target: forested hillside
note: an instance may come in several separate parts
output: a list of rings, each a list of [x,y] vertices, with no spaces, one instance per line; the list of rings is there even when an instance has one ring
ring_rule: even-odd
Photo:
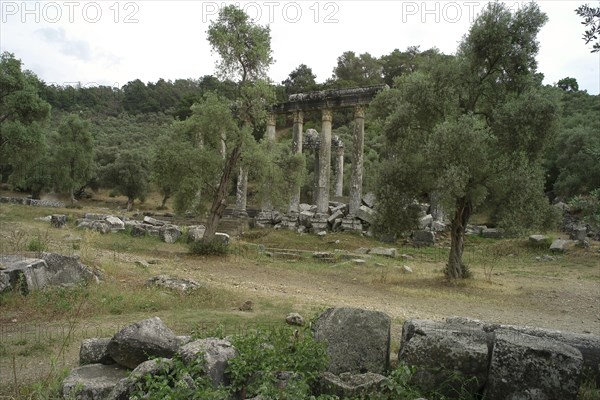
[[[2,124],[0,169],[2,182],[12,188],[38,197],[47,192],[72,193],[74,202],[83,192],[103,187],[130,198],[143,200],[149,190],[161,191],[167,201],[178,189],[169,187],[173,180],[173,171],[165,171],[169,166],[185,168],[173,159],[178,154],[171,145],[170,162],[165,166],[165,155],[176,131],[183,141],[178,146],[193,148],[193,104],[201,104],[210,93],[233,102],[239,97],[239,85],[231,80],[221,80],[213,76],[172,81],[143,82],[137,79],[121,87],[82,87],[46,85],[22,64],[16,55],[4,53],[1,59],[2,101]],[[600,112],[600,97],[578,90],[575,78],[565,78],[551,89],[560,99],[560,129],[550,143],[545,144],[546,191],[551,198],[559,196],[566,201],[576,195],[585,196],[600,186],[600,120],[596,117]],[[417,47],[410,47],[404,51],[396,49],[380,58],[348,51],[339,56],[331,78],[322,83],[317,83],[310,67],[303,64],[290,73],[286,81],[271,84],[273,101],[284,101],[289,94],[323,89],[364,86],[385,83],[391,87],[402,78],[435,64],[442,64],[453,58],[433,49],[422,51]],[[365,145],[365,190],[374,190],[386,144],[380,127],[367,117]],[[346,145],[345,162],[350,167],[352,150],[352,117],[350,112],[334,112],[334,131]],[[290,140],[291,119],[278,118],[280,152],[286,153]],[[311,170],[312,158],[306,154],[303,194],[309,198],[313,178]],[[312,128],[320,129],[320,114],[305,116],[305,129]],[[258,142],[263,138],[264,122],[253,125],[253,136]]]

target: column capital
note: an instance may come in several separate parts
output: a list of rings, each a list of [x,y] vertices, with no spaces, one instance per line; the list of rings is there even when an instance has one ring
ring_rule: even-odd
[[[296,123],[303,123],[303,119],[304,115],[303,111],[294,111],[293,114],[293,122]]]
[[[274,126],[276,125],[276,118],[275,114],[271,113],[270,112],[267,116],[266,124],[269,126],[269,125]]]
[[[363,106],[357,105],[359,106],[355,106],[354,111],[354,118],[365,118],[365,110]]]
[[[322,109],[322,121],[327,121],[331,122],[333,117],[333,114],[331,109]]]

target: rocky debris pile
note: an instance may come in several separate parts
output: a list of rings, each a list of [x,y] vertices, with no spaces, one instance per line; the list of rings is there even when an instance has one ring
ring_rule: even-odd
[[[66,256],[54,253],[42,253],[39,258],[27,258],[17,255],[8,255],[0,256],[0,264],[3,266],[0,269],[0,293],[15,289],[24,294],[34,291],[41,290],[55,286],[69,286],[81,283],[98,283],[100,278],[99,273],[81,263],[78,257],[74,257]]]
[[[177,278],[165,275],[160,275],[150,278],[146,282],[146,286],[154,286],[174,290],[181,292],[187,292],[195,290],[201,287],[199,283],[193,280]]]
[[[317,206],[304,203],[299,204],[299,212],[292,212],[288,214],[284,214],[277,211],[262,211],[256,215],[253,222],[255,227],[261,228],[270,227],[277,229],[288,229],[296,231],[299,233],[312,233],[324,235],[328,232],[347,231],[364,233],[368,233],[370,227],[375,221],[376,215],[374,195],[369,193],[363,197],[361,207],[356,211],[356,215],[350,215],[348,205],[344,203],[333,201],[329,202],[328,212],[324,214],[317,212]]]
[[[124,230],[126,225],[124,221],[129,220],[125,217],[117,217],[110,215],[90,213],[85,213],[84,217],[75,221],[77,228],[94,230],[103,234],[111,232],[116,232]]]
[[[162,220],[157,219],[150,216],[144,216],[143,220],[137,220],[122,216],[119,217],[111,215],[105,214],[86,213],[83,218],[78,219],[75,221],[77,228],[94,230],[103,234],[122,231],[129,228],[132,237],[156,236],[166,243],[174,243],[185,234],[188,242],[198,242],[202,240],[206,227],[203,225],[193,225],[186,227],[181,227]],[[48,218],[53,227],[63,227],[66,223],[66,216],[62,215],[53,215]],[[228,234],[218,232],[214,235],[216,240],[228,245],[231,239]]]
[[[549,399],[576,399],[583,373],[600,383],[600,336],[570,333],[520,326],[493,324],[461,317],[449,317],[445,321],[409,320],[404,323],[398,361],[416,368],[409,384],[425,390],[433,390],[450,398],[459,398],[460,393],[475,398],[484,395],[486,399],[530,398]],[[203,374],[215,387],[230,384],[226,371],[229,361],[238,356],[238,352],[229,340],[213,338],[194,340],[185,336],[176,336],[157,316],[125,327],[111,338],[87,339],[82,342],[80,350],[80,366],[72,370],[62,384],[62,394],[66,398],[126,400],[146,375],[172,369],[174,356],[187,365],[201,358],[204,368],[193,373]],[[329,367],[317,380],[313,395],[328,394],[344,398],[368,395],[377,392],[389,371],[391,318],[384,313],[354,308],[330,308],[320,315],[312,326],[313,336],[325,344],[329,358]],[[280,371],[273,374],[281,388],[296,377],[296,372]],[[301,325],[299,315],[292,313],[286,319],[294,325]]]
[[[588,223],[585,223],[582,215],[572,211],[569,205],[559,201],[553,205],[562,212],[562,231],[568,234],[571,240],[578,242],[578,245],[588,247],[584,245],[591,240],[600,240],[600,230],[597,226],[595,227]]]
[[[15,204],[45,207],[64,208],[65,206],[64,202],[49,200],[43,200],[27,198],[13,197],[6,197],[2,196],[4,197],[0,197],[0,203]]]

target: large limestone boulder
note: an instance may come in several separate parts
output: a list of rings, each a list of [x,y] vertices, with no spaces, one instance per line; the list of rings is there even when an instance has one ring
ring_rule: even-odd
[[[137,322],[124,328],[115,335],[108,344],[108,351],[111,357],[118,363],[129,368],[135,368],[141,363],[153,357],[162,357],[169,358],[173,356],[178,348],[178,340],[174,333],[167,327],[163,323],[158,316],[150,319]]]
[[[15,255],[0,256],[0,262],[4,267],[0,272],[0,292],[17,287],[24,295],[31,291],[42,290],[49,286],[66,286],[84,282],[99,283],[99,278],[93,270],[80,262],[78,257],[71,257],[53,253],[42,253],[40,258],[25,258],[21,256]]]
[[[209,377],[214,387],[217,387],[222,384],[227,385],[229,380],[225,372],[228,365],[228,361],[237,355],[237,351],[228,340],[213,338],[208,338],[194,341],[183,346],[178,350],[178,354],[185,363],[189,364],[201,358],[205,374]]]
[[[101,364],[90,364],[73,369],[67,377],[62,381],[61,391],[63,398],[67,399],[88,400],[103,400],[107,398],[111,391],[121,379],[127,376],[127,370],[121,366],[115,365],[109,366]]]
[[[55,253],[50,253],[46,252],[41,254],[41,258],[46,262],[49,275],[49,283],[52,285],[68,285],[85,282],[90,283],[99,283],[99,276],[95,271],[81,262],[79,256],[67,256]]]
[[[583,360],[580,352],[573,347],[551,339],[544,339],[513,331],[504,331],[500,330],[495,332],[495,342],[492,354],[487,386],[485,392],[486,399],[491,400],[520,399],[577,399],[582,364]]]
[[[340,374],[345,372],[358,373],[364,373],[371,372],[384,375],[388,367],[390,350],[390,337],[391,319],[385,313],[354,308],[343,308],[330,308],[320,315],[312,328],[316,339],[325,342],[330,361],[328,371],[334,374]]]
[[[206,228],[204,225],[198,225],[196,226],[190,226],[187,231],[187,238],[188,242],[200,242],[203,238]]]
[[[162,241],[166,243],[175,243],[182,233],[179,227],[171,224],[167,224],[160,227],[159,236]]]
[[[439,322],[416,320],[408,320],[403,324],[402,343],[398,356],[399,361],[416,367],[416,372],[411,382],[424,391],[436,391],[447,396],[457,393],[461,390],[466,390],[474,396],[481,391],[486,382],[488,365],[488,349],[489,335],[480,327],[469,327]]]
[[[476,323],[483,324],[485,331],[492,333],[496,331],[510,331],[544,339],[548,339],[557,341],[573,347],[580,351],[583,358],[583,370],[586,375],[595,380],[597,385],[600,386],[600,336],[591,334],[576,333],[545,329],[533,327],[497,324],[489,324],[474,320]],[[473,320],[466,320],[470,323],[473,324]],[[456,320],[456,316],[452,319]]]
[[[79,360],[80,365],[95,364],[103,364],[107,365],[114,364],[115,362],[108,352],[108,345],[111,339],[112,338],[90,338],[82,340],[80,347]]]
[[[0,272],[3,277],[0,281],[0,290],[7,291],[14,288],[20,291],[21,293],[26,294],[32,291],[44,289],[48,284],[49,279],[46,262],[44,260],[13,255],[0,256],[0,262],[4,267]]]
[[[374,223],[376,216],[376,211],[366,206],[362,205],[356,211],[356,217],[361,220],[367,223],[372,224]]]

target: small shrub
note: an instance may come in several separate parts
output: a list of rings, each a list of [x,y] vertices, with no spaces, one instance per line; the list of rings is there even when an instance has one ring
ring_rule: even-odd
[[[179,357],[174,357],[172,367],[167,364],[162,364],[160,372],[146,375],[141,382],[138,383],[134,391],[130,396],[130,399],[144,399],[153,400],[174,399],[189,400],[187,399],[218,400],[226,400],[230,398],[229,392],[224,388],[213,388],[211,381],[204,373],[203,368],[203,359],[199,358],[190,364],[186,365]]]
[[[190,252],[195,255],[210,256],[223,256],[228,254],[229,250],[228,245],[224,244],[224,243],[212,241],[207,243],[203,242],[194,242],[189,245]]]
[[[231,379],[231,385],[234,390],[243,393],[246,397],[261,396],[272,399],[308,398],[310,394],[310,385],[314,383],[319,375],[327,366],[327,356],[325,346],[313,338],[312,333],[309,329],[299,330],[287,327],[279,329],[269,330],[257,330],[242,336],[233,337],[233,344],[240,354],[230,361],[227,370]],[[279,371],[287,371],[295,374],[297,378],[290,380],[287,386],[281,390],[274,387],[274,373]]]
[[[40,253],[47,251],[49,247],[48,244],[48,238],[42,236],[38,234],[37,236],[33,238],[28,242],[26,247],[27,251],[35,252]]]

